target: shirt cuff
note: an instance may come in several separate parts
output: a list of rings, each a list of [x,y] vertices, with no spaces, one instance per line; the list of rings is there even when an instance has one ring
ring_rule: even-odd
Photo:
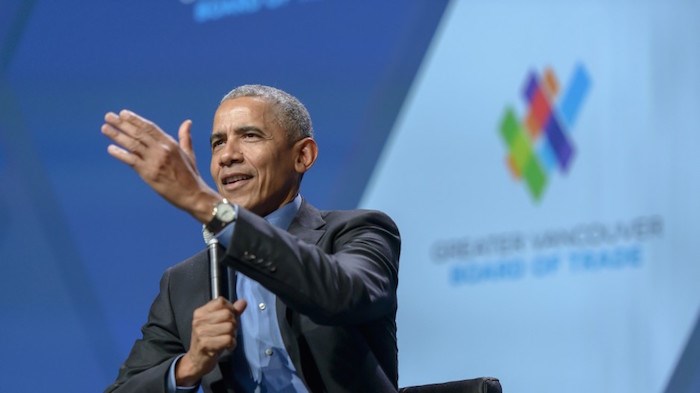
[[[198,387],[198,385],[193,386],[189,387],[181,387],[176,385],[175,373],[175,369],[178,361],[185,355],[183,354],[175,358],[171,365],[169,369],[167,380],[167,384],[166,388],[168,393],[182,393],[195,392]]]

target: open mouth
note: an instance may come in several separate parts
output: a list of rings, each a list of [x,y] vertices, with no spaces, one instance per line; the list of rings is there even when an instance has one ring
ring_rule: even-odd
[[[232,174],[234,175],[230,175],[223,177],[221,182],[224,187],[228,189],[231,188],[235,187],[240,184],[252,178],[253,177],[249,175],[237,174]]]

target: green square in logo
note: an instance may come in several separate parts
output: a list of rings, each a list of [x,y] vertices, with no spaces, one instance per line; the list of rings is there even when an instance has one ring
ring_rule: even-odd
[[[547,183],[547,176],[542,166],[535,156],[531,154],[529,157],[530,159],[526,162],[523,174],[531,194],[534,200],[539,202]]]
[[[520,131],[520,125],[514,112],[512,108],[507,107],[501,123],[501,136],[505,141],[507,146],[512,149],[517,135]]]

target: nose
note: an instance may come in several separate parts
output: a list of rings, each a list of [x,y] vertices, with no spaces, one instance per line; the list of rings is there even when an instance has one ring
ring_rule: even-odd
[[[235,163],[239,163],[243,161],[243,155],[240,149],[240,145],[234,140],[229,139],[225,144],[221,153],[219,157],[219,165],[223,167],[228,167]]]

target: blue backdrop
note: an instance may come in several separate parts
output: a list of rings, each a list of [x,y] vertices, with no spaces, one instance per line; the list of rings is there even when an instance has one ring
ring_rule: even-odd
[[[301,98],[312,114],[321,157],[304,180],[302,194],[320,208],[370,207],[387,211],[397,220],[403,236],[399,305],[400,386],[488,375],[500,377],[507,391],[693,392],[699,390],[700,330],[696,323],[700,301],[700,256],[693,238],[700,230],[697,109],[700,105],[700,7],[692,1],[497,2],[476,1],[192,0],[58,2],[0,0],[0,260],[2,316],[0,334],[2,391],[100,391],[114,379],[144,321],[163,269],[203,248],[198,224],[160,199],[128,168],[106,154],[107,140],[98,132],[105,112],[128,108],[153,120],[173,135],[182,120],[192,118],[195,147],[202,172],[208,174],[210,119],[221,96],[239,84],[260,83],[279,87]],[[577,94],[575,117],[564,97]],[[564,166],[561,151],[571,152]]]

